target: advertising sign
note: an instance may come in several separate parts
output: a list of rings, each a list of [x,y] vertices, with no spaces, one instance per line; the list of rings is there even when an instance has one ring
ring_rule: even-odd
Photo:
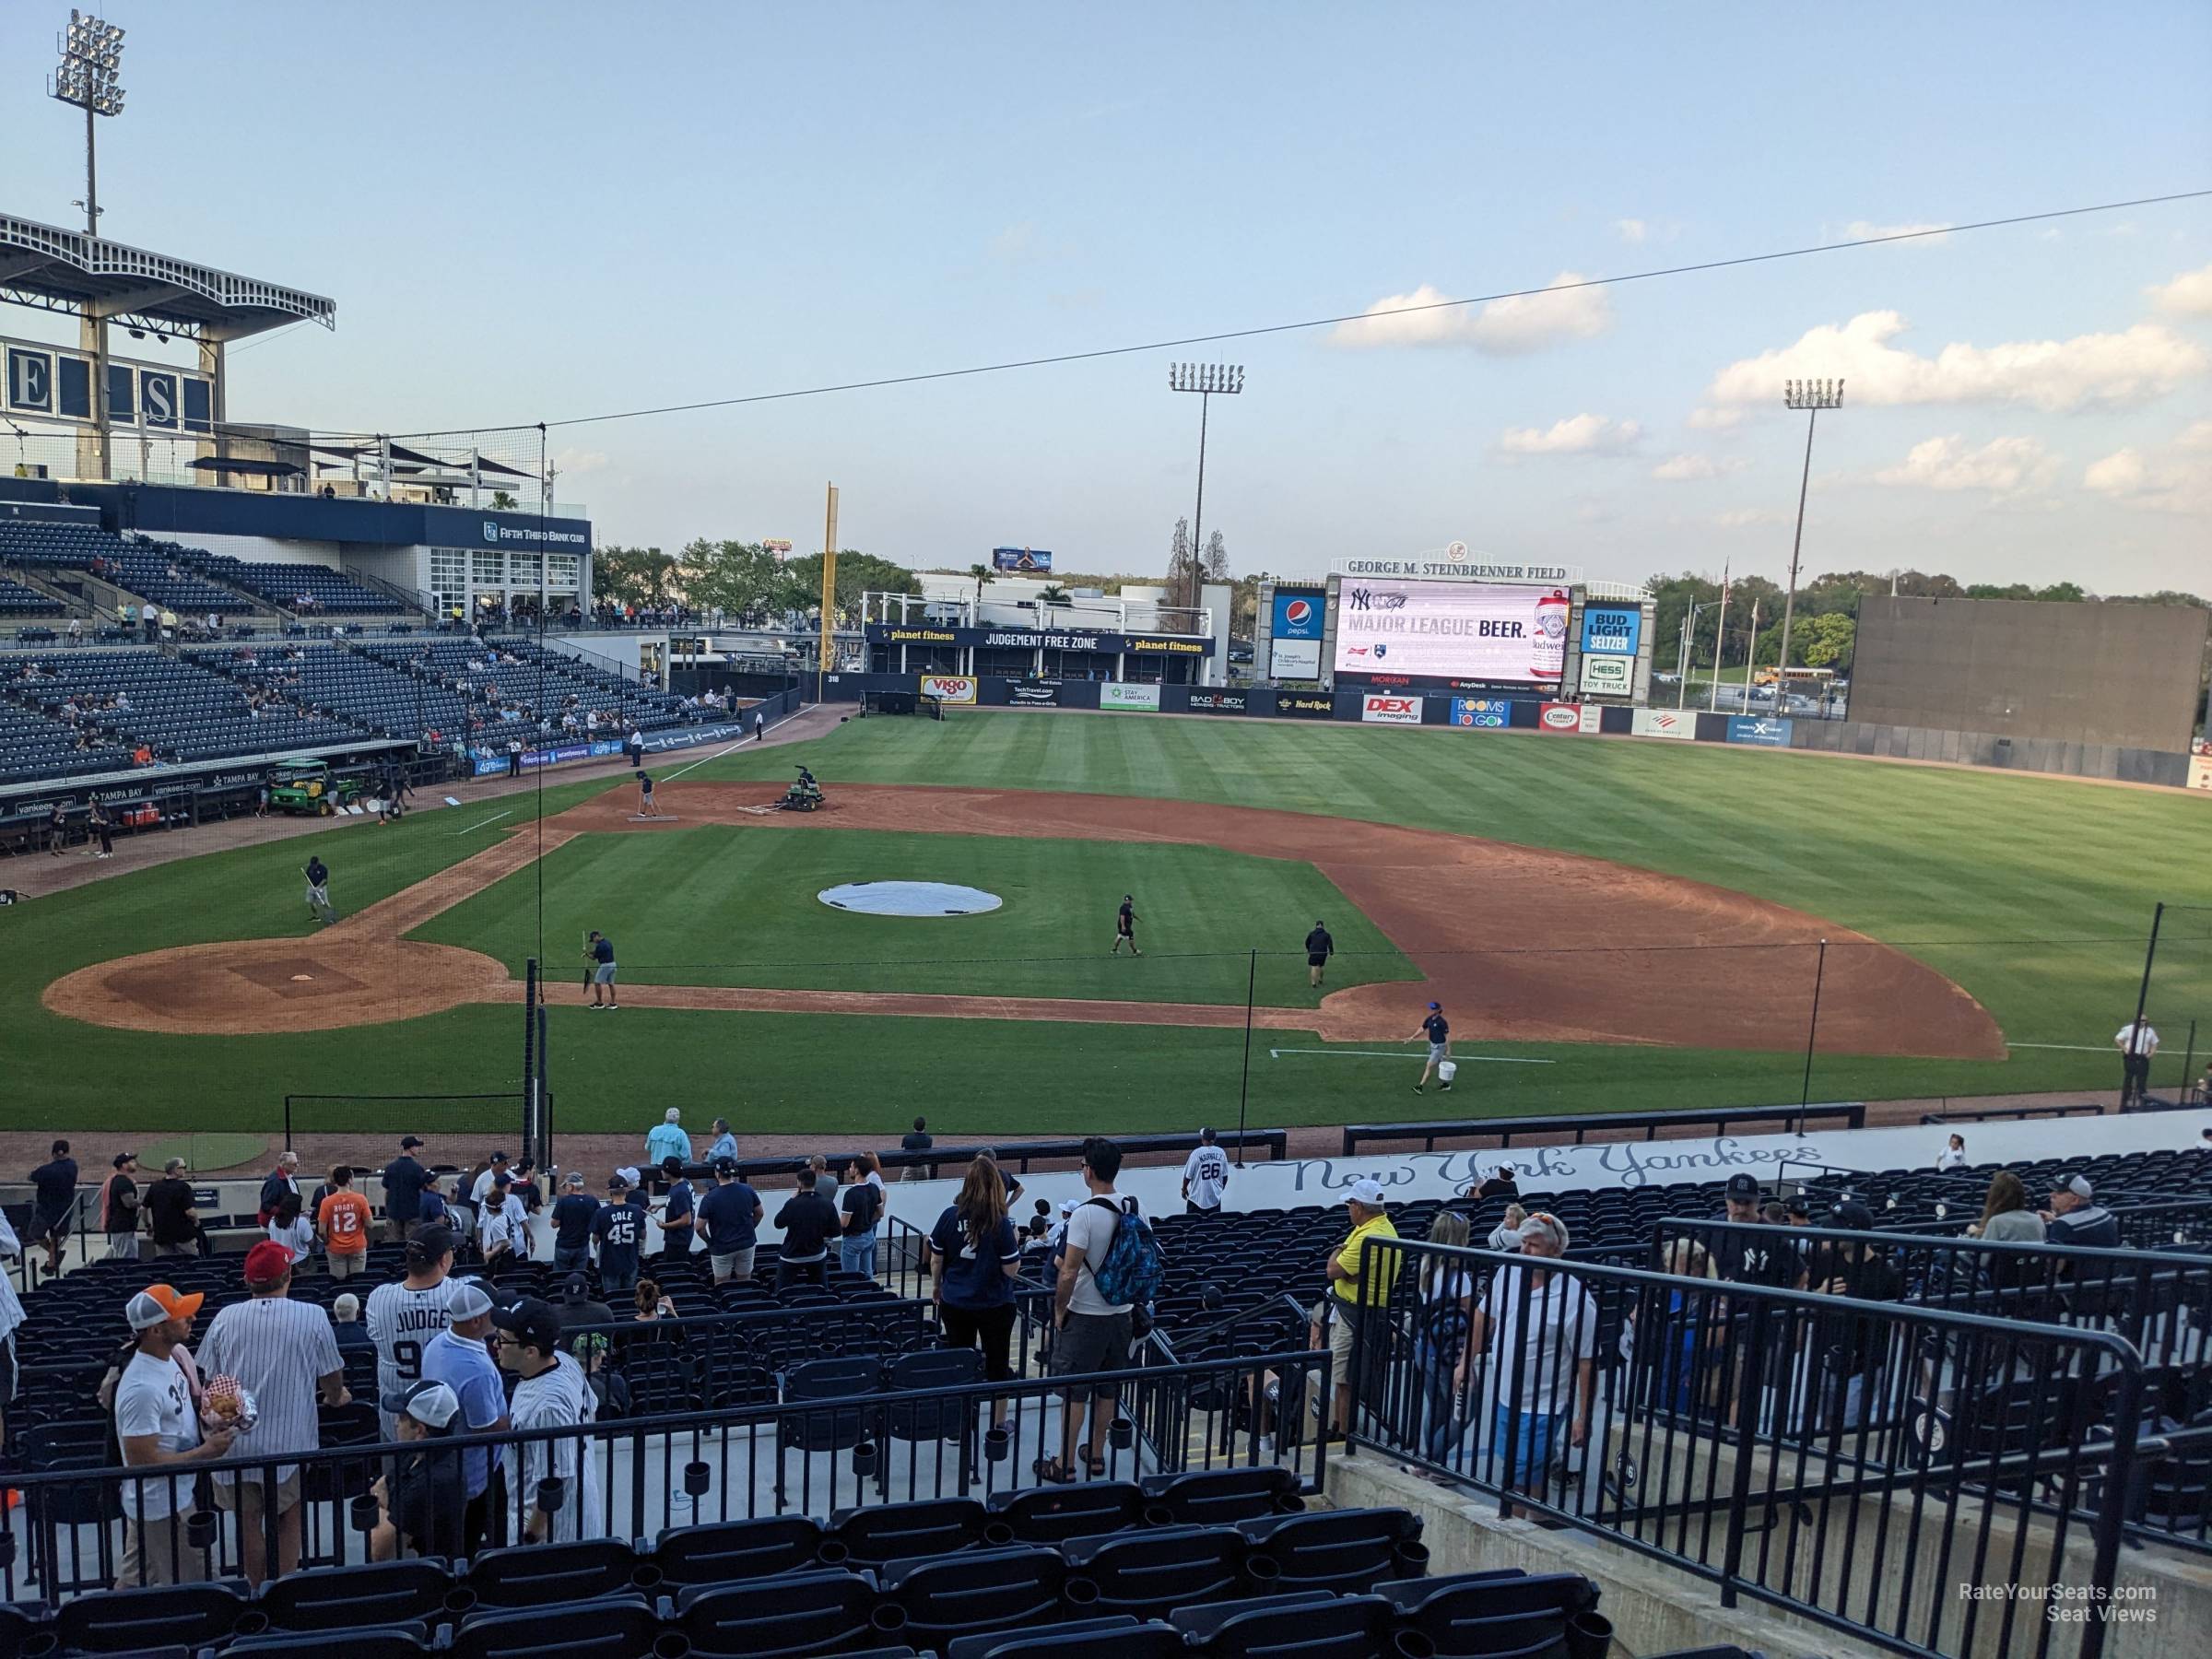
[[[1461,727],[1503,728],[1510,725],[1512,702],[1504,700],[1453,698],[1452,708],[1452,724]]]
[[[1463,543],[1453,543],[1441,557],[1377,558],[1348,558],[1334,561],[1332,567],[1346,577],[1420,578],[1480,582],[1513,582],[1571,584],[1583,579],[1582,566],[1494,560],[1470,554]]]
[[[1247,694],[1241,691],[1194,690],[1189,694],[1187,706],[1191,712],[1230,714],[1248,713]]]
[[[1269,677],[1282,679],[1318,679],[1321,670],[1321,648],[1325,611],[1325,589],[1286,589],[1278,587],[1273,596]]]
[[[1595,706],[1558,703],[1545,703],[1540,712],[1539,724],[1544,731],[1565,734],[1595,733],[1601,730],[1601,712]]]
[[[1111,682],[1100,687],[1100,708],[1106,710],[1158,712],[1160,701],[1160,688],[1155,684],[1129,684]]]
[[[1632,712],[1632,731],[1635,735],[1684,740],[1693,739],[1695,732],[1695,713],[1688,710],[1668,710],[1639,708]]]
[[[1641,606],[1586,605],[1583,614],[1582,651],[1586,654],[1635,657],[1641,640]]]
[[[1581,660],[1580,688],[1583,694],[1623,698],[1631,694],[1634,658],[1630,656],[1608,655],[1585,655]]]
[[[1027,650],[1038,648],[1112,654],[1141,652],[1195,658],[1212,654],[1216,642],[1211,636],[1124,634],[1101,630],[1048,630],[1009,627],[987,629],[937,625],[866,624],[865,636],[870,644],[936,645]]]
[[[1777,719],[1755,716],[1731,715],[1728,722],[1727,741],[1768,747],[1788,747],[1793,722],[1787,719]]]
[[[1275,704],[1276,714],[1293,718],[1325,719],[1334,717],[1335,700],[1332,694],[1277,692]]]
[[[1557,685],[1562,677],[1569,595],[1564,588],[1500,586],[1494,584],[1347,579],[1341,585],[1334,666],[1338,673],[1406,675],[1509,684]]]
[[[1048,550],[1016,547],[994,547],[993,551],[993,568],[998,571],[1031,574],[1050,574],[1053,569],[1053,553]]]
[[[1028,683],[1016,683],[1008,687],[1008,700],[1010,704],[1032,706],[1056,706],[1059,702],[1059,685],[1053,683],[1031,682]]]
[[[2193,747],[2187,777],[2187,788],[2212,791],[2212,740],[2198,740]]]
[[[1362,722],[1412,725],[1421,724],[1423,699],[1418,696],[1370,694],[1363,698],[1361,714]]]
[[[924,675],[920,678],[918,690],[921,696],[934,699],[939,702],[957,705],[973,705],[977,700],[977,683],[972,677],[943,675]]]

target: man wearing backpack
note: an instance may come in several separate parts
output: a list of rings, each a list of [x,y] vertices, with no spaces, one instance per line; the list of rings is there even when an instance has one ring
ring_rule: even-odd
[[[1148,1224],[1136,1212],[1135,1204],[1115,1193],[1113,1184],[1124,1156],[1113,1141],[1094,1137],[1085,1144],[1083,1175],[1089,1197],[1069,1216],[1056,1288],[1051,1370],[1054,1375],[1083,1376],[1119,1371],[1127,1362],[1134,1335],[1135,1308],[1148,1305],[1160,1277],[1160,1253]],[[1064,1399],[1061,1454],[1038,1460],[1035,1472],[1046,1482],[1065,1483],[1077,1477],[1075,1456],[1088,1408],[1090,1420],[1083,1466],[1093,1477],[1106,1472],[1104,1446],[1118,1398],[1118,1383],[1103,1380],[1077,1387]]]

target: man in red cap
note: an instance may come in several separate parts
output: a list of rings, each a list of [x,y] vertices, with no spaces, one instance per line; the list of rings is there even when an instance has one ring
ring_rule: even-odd
[[[136,1349],[119,1378],[114,1398],[116,1430],[124,1466],[146,1473],[123,1489],[125,1541],[116,1588],[204,1581],[214,1576],[207,1551],[190,1545],[185,1524],[194,1516],[194,1472],[199,1465],[226,1455],[233,1437],[228,1430],[202,1436],[190,1380],[175,1356],[187,1340],[205,1297],[182,1295],[167,1284],[155,1284],[129,1299],[125,1315],[135,1335]]]
[[[243,1274],[251,1300],[223,1308],[216,1316],[195,1356],[204,1377],[232,1376],[258,1407],[253,1428],[243,1435],[238,1451],[257,1457],[312,1452],[319,1448],[317,1401],[335,1406],[349,1402],[342,1360],[328,1316],[319,1306],[288,1300],[293,1265],[288,1246],[265,1240],[246,1253]],[[212,1477],[218,1507],[237,1512],[242,1566],[251,1584],[296,1571],[300,1558],[301,1474],[298,1465],[216,1472]]]

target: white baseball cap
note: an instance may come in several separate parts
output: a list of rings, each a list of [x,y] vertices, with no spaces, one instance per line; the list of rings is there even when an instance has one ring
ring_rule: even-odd
[[[489,1313],[493,1307],[492,1299],[482,1285],[474,1280],[461,1280],[450,1297],[448,1306],[449,1320],[455,1324],[470,1321]]]
[[[1382,1185],[1372,1177],[1356,1180],[1347,1192],[1346,1202],[1356,1202],[1369,1207],[1381,1207],[1385,1200]]]
[[[394,1415],[403,1414],[433,1430],[442,1430],[452,1423],[461,1409],[457,1395],[447,1383],[430,1380],[421,1380],[409,1386],[394,1402]]]
[[[2086,1176],[2077,1174],[2064,1183],[2063,1189],[2085,1200],[2092,1199],[2093,1195],[2092,1184]]]

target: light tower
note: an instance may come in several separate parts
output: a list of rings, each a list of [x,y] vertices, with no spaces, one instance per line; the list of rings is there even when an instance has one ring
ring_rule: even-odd
[[[1180,393],[1194,393],[1202,395],[1202,414],[1198,465],[1196,503],[1190,555],[1192,566],[1187,605],[1194,609],[1197,606],[1201,585],[1199,576],[1204,553],[1203,528],[1203,500],[1206,433],[1211,394],[1240,394],[1243,388],[1243,365],[1176,363],[1171,365],[1170,388]]]
[[[1801,490],[1785,600],[1785,612],[1780,641],[1775,713],[1779,716],[1785,712],[1788,679],[1788,653],[1794,616],[1794,589],[1796,585],[1814,432],[1818,412],[1841,408],[1843,399],[1843,380],[1785,382],[1785,408],[1808,412],[1807,438],[1801,483]]]
[[[117,115],[123,111],[125,94],[118,80],[124,29],[73,9],[67,30],[60,41],[61,60],[48,85],[51,97],[85,111],[87,185],[84,200],[87,236],[98,238],[100,208],[97,197],[96,134],[98,117]],[[110,403],[108,386],[106,319],[88,302],[80,319],[80,344],[93,359],[90,395],[94,429],[89,445],[79,440],[79,468],[102,480],[110,477]]]

